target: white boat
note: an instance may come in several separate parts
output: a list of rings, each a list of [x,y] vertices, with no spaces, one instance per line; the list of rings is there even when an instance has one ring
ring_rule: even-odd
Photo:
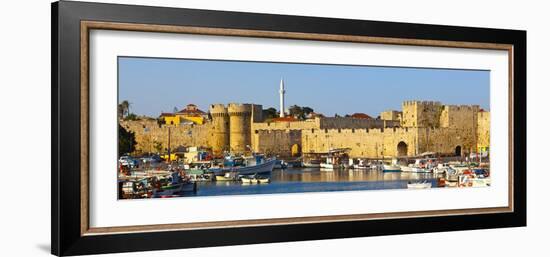
[[[427,189],[432,187],[431,183],[425,181],[423,182],[417,182],[411,183],[410,181],[407,185],[407,188],[410,189]]]
[[[215,176],[216,181],[233,181],[237,180],[237,174],[234,172],[228,172],[223,175],[219,175]]]
[[[401,172],[401,166],[396,165],[392,164],[393,165],[388,165],[384,164],[383,167],[383,172]]]
[[[251,184],[262,183],[260,184],[270,183],[270,178],[266,177],[241,177],[241,182],[245,184]]]
[[[257,164],[248,166],[237,166],[220,168],[214,169],[210,169],[210,171],[215,173],[217,178],[223,173],[227,174],[227,172],[234,172],[240,175],[248,175],[261,174],[270,175],[274,168],[277,161],[276,159],[271,159],[261,163]]]
[[[401,166],[401,170],[404,172],[413,172],[413,167],[409,166]]]
[[[242,183],[257,183],[257,180],[254,178],[250,178],[242,177],[241,179]]]
[[[367,169],[371,168],[370,165],[371,164],[365,163],[365,161],[361,159],[360,158],[358,164],[353,164],[353,160],[349,163],[354,165],[353,166],[354,169]]]
[[[340,168],[340,165],[328,163],[321,163],[320,166],[320,168],[331,170]]]
[[[303,167],[310,168],[319,168],[321,167],[321,163],[320,160],[314,159],[307,162],[304,162],[302,163]]]
[[[430,171],[429,169],[425,168],[416,167],[412,167],[412,172],[419,173],[429,173]]]
[[[268,178],[259,178],[258,177],[257,182],[262,184],[266,183],[270,183],[270,179]]]

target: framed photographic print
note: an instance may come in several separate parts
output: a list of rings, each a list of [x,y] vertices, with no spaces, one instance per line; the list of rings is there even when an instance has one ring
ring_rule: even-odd
[[[73,255],[399,234],[522,226],[526,226],[526,31],[293,16],[61,1],[52,6],[52,254]]]

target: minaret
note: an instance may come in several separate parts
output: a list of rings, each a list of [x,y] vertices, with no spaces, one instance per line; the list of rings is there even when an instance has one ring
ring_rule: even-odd
[[[284,81],[281,77],[280,86],[280,117],[284,118],[285,117],[284,100],[285,89],[284,88]]]

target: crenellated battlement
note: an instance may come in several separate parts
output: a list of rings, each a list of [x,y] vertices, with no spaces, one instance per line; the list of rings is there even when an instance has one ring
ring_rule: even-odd
[[[480,107],[479,105],[445,105],[444,108],[453,111],[479,111]]]
[[[252,111],[252,104],[231,103],[230,103],[229,102],[227,109],[229,114],[232,115],[247,115],[251,113]]]
[[[421,105],[430,106],[440,106],[441,104],[441,102],[437,101],[429,101],[411,100],[407,100],[402,103],[403,106]]]

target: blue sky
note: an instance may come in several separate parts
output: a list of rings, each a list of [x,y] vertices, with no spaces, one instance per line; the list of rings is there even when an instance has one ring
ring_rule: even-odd
[[[128,100],[131,104],[130,111],[139,115],[147,115],[156,117],[162,112],[172,112],[175,106],[179,110],[189,103],[197,104],[201,110],[207,111],[210,104],[235,102],[263,104],[264,108],[273,107],[278,109],[279,97],[279,82],[282,77],[285,81],[286,93],[286,106],[294,105],[307,106],[327,116],[351,114],[358,112],[363,112],[375,117],[382,111],[392,109],[401,110],[401,103],[405,100],[436,100],[446,104],[477,104],[488,111],[489,107],[489,71],[430,69],[335,65],[276,63],[199,60],[119,57],[119,101]]]

